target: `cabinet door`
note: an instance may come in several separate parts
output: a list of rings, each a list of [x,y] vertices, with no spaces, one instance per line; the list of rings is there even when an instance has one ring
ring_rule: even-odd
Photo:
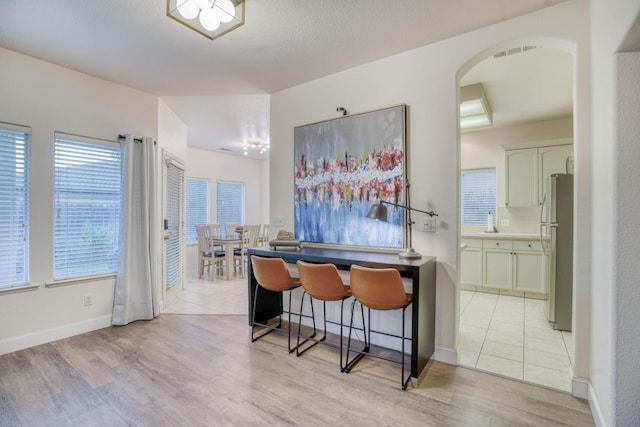
[[[512,269],[511,254],[511,250],[489,249],[483,249],[483,281],[482,285],[488,287],[507,289],[512,289],[511,271]]]
[[[513,253],[513,274],[514,278],[513,287],[517,290],[541,293],[546,293],[544,276],[545,268],[545,257],[543,253],[533,251],[529,252],[525,251],[518,251]]]
[[[546,188],[546,183],[547,179],[551,174],[558,173],[566,173],[566,165],[568,157],[572,156],[573,150],[573,145],[561,145],[559,146],[542,147],[538,148],[539,182],[539,204],[541,204]]]
[[[506,192],[505,197],[505,205],[509,207],[525,207],[538,206],[538,179],[537,164],[538,160],[537,149],[533,148],[531,149],[511,150],[505,151],[506,166],[505,187]]]
[[[480,248],[468,247],[461,251],[460,255],[461,259],[460,260],[460,281],[461,285],[474,286],[481,286],[482,282],[482,249]]]

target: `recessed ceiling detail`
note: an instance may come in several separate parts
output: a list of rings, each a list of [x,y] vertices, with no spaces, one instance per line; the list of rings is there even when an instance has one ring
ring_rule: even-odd
[[[501,51],[493,55],[493,58],[496,59],[502,58],[511,55],[528,51],[538,48],[534,45],[523,45],[525,46],[520,46]]]

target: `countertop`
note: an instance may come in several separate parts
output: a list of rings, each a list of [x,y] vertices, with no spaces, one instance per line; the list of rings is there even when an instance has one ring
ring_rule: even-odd
[[[540,234],[528,233],[508,233],[496,232],[492,233],[480,232],[474,232],[472,233],[464,233],[460,236],[463,238],[472,238],[495,239],[525,240],[540,240]]]

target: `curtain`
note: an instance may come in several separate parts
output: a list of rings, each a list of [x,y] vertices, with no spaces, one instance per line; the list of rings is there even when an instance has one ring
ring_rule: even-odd
[[[146,137],[141,141],[135,140],[128,134],[120,139],[122,147],[123,191],[119,247],[119,265],[116,277],[112,325],[124,325],[137,320],[151,319],[159,315],[160,289],[160,263],[158,255],[160,233],[157,223],[158,214],[156,191],[156,148],[152,138]]]

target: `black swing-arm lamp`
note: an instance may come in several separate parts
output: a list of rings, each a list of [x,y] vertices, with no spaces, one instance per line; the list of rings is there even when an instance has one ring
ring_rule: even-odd
[[[412,226],[415,222],[411,218],[411,211],[417,211],[428,215],[431,217],[439,215],[432,211],[426,211],[410,207],[409,194],[409,184],[407,184],[407,206],[382,200],[377,203],[373,204],[368,212],[367,217],[373,219],[386,222],[388,221],[387,216],[387,209],[383,204],[388,204],[405,209],[407,212],[408,238],[408,248],[398,254],[400,258],[413,259],[418,259],[422,257],[422,255],[414,250],[412,246]]]

